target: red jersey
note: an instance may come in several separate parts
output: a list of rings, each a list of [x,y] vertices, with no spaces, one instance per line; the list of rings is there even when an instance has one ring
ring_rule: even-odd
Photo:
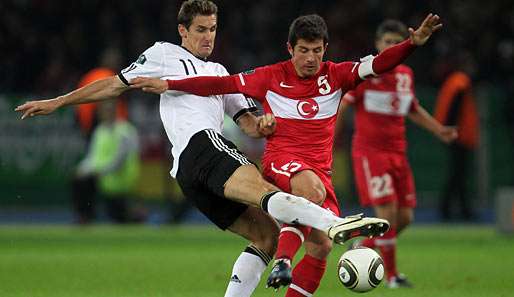
[[[355,87],[362,81],[357,70],[358,63],[346,62],[337,64],[332,62],[323,62],[318,73],[314,77],[304,78],[298,77],[291,60],[258,68],[254,70],[239,74],[239,78],[236,82],[239,91],[261,102],[266,113],[273,113],[277,122],[275,133],[268,137],[263,158],[264,163],[269,158],[285,152],[295,155],[320,169],[330,171],[332,163],[332,152],[336,115],[342,94]]]
[[[402,153],[406,152],[407,145],[405,133],[405,116],[411,111],[415,110],[418,105],[418,101],[415,96],[414,87],[414,77],[411,68],[405,65],[399,65],[392,70],[381,75],[367,80],[357,86],[356,89],[345,94],[343,98],[344,101],[355,105],[355,129],[352,146],[353,150],[374,150],[400,152]]]
[[[401,63],[416,47],[410,40],[406,40],[383,51],[377,57],[367,57],[359,62],[345,62],[337,64],[332,62],[323,62],[318,73],[312,77],[303,79],[298,76],[291,61],[284,62],[262,67],[236,75],[221,77],[196,77],[179,80],[167,80],[169,90],[184,91],[200,96],[205,96],[234,93],[242,93],[259,101],[263,104],[265,111],[273,113],[277,119],[277,125],[275,133],[267,139],[264,161],[272,155],[287,152],[298,156],[320,169],[330,170],[332,159],[332,151],[335,121],[341,95],[354,88],[364,79],[373,74],[386,73]]]

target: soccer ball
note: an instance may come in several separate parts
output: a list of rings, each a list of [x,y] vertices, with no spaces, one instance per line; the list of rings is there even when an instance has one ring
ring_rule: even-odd
[[[359,247],[347,251],[342,255],[338,263],[338,275],[339,279],[345,287],[355,292],[366,292],[371,290],[378,286],[382,280],[384,275],[384,266],[383,261],[379,254],[372,249],[364,247]]]

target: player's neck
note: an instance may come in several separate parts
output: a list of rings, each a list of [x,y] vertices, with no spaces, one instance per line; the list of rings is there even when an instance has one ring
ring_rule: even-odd
[[[302,80],[305,79],[310,79],[316,76],[317,74],[317,73],[314,75],[307,75],[300,73],[302,72],[298,70],[295,65],[291,60],[290,62],[292,71],[295,73],[298,78]]]

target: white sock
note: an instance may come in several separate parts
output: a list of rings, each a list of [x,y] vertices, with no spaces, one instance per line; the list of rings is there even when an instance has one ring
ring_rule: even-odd
[[[271,257],[262,251],[250,245],[238,258],[234,264],[230,280],[224,297],[250,297],[259,283],[261,276],[271,259]]]
[[[285,223],[310,226],[319,230],[326,232],[334,224],[342,222],[342,219],[334,215],[332,212],[317,205],[304,198],[281,192],[277,192],[262,199],[262,208],[266,211],[273,217]]]

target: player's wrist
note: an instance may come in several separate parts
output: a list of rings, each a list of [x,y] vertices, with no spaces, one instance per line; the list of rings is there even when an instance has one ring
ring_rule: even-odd
[[[65,96],[60,96],[55,99],[56,104],[56,108],[59,108],[66,105],[66,103]]]
[[[172,80],[166,80],[167,84],[167,90],[173,90],[173,85],[174,81]]]
[[[402,42],[407,48],[415,48],[419,46],[421,46],[416,43],[416,42],[412,37],[408,37],[410,38],[406,38],[408,39]]]
[[[440,125],[442,126],[437,126],[435,129],[434,134],[439,137],[443,137],[444,136],[444,132],[445,130],[444,126]]]

